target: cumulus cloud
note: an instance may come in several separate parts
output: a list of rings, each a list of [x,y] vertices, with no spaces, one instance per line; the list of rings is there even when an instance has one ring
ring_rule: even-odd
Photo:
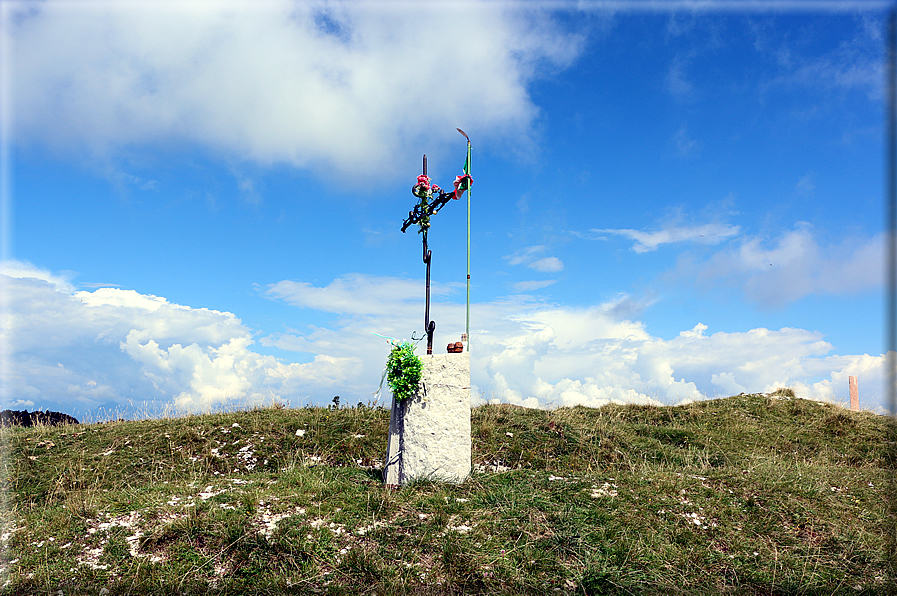
[[[54,287],[58,288],[62,291],[73,291],[73,286],[70,282],[72,275],[65,275],[55,274],[45,269],[41,269],[26,261],[12,260],[5,260],[0,263],[0,274],[14,278],[30,279],[43,281]]]
[[[879,410],[886,405],[881,387],[884,357],[876,355],[832,355],[833,347],[817,332],[788,328],[773,330],[761,328],[736,333],[714,332],[700,322],[669,340],[650,335],[637,317],[645,304],[627,295],[589,307],[569,307],[521,295],[471,305],[472,379],[475,399],[505,401],[531,407],[581,405],[598,406],[608,403],[672,403],[732,395],[744,392],[768,392],[783,386],[794,387],[799,396],[842,403],[847,390],[846,375],[859,374],[866,378],[870,396],[863,406]],[[424,305],[419,301],[389,315],[366,316],[350,311],[330,328],[316,327],[269,336],[261,343],[315,353],[321,351],[347,353],[364,360],[363,373],[368,379],[378,379],[388,347],[372,348],[370,330],[379,328],[382,334],[406,339],[410,329],[421,328],[419,317]],[[464,305],[439,300],[432,305],[437,321],[437,348],[463,331]],[[319,289],[326,291],[342,282],[337,280]],[[396,281],[385,277],[381,282],[388,288]],[[377,284],[376,278],[368,278],[366,283]]]
[[[131,329],[120,348],[140,365],[144,376],[150,380],[155,388],[172,397],[173,405],[179,410],[192,411],[237,404],[263,403],[271,398],[300,397],[303,390],[325,386],[333,387],[337,382],[348,382],[348,374],[357,362],[318,354],[312,363],[300,364],[283,364],[272,357],[259,355],[248,349],[254,342],[247,337],[235,337],[218,346],[201,346],[195,342],[185,347],[176,343],[165,349],[152,339],[140,340],[147,334]]]
[[[722,285],[742,287],[748,298],[767,307],[777,308],[806,296],[816,294],[848,295],[883,287],[884,265],[884,237],[880,234],[868,239],[848,239],[837,245],[821,246],[810,224],[800,223],[774,240],[757,236],[743,238],[740,242],[721,251],[704,261],[697,261],[690,254],[681,257],[673,276],[697,280],[707,288]]]
[[[2,340],[10,349],[4,372],[4,404],[64,402],[76,410],[89,411],[99,405],[137,403],[168,403],[183,411],[200,411],[223,406],[236,406],[278,399],[297,399],[307,396],[310,388],[340,386],[350,378],[359,364],[355,359],[317,355],[312,362],[288,364],[252,351],[252,334],[233,313],[177,305],[161,297],[115,288],[101,288],[94,291],[75,291],[67,280],[21,262],[4,262],[0,269],[7,307],[3,317]]]
[[[584,37],[560,26],[542,9],[475,0],[461,3],[385,3],[268,1],[263,3],[225,2],[158,3],[105,1],[86,3],[52,1],[9,5],[2,33],[7,55],[10,95],[16,117],[16,139],[107,157],[121,147],[175,141],[197,144],[223,155],[262,164],[283,163],[329,171],[343,179],[390,175],[397,155],[417,155],[416,144],[455,141],[455,126],[481,131],[480,141],[526,147],[536,110],[526,86],[539,75],[568,67],[580,53]],[[478,93],[446,93],[463,71],[466,85]],[[464,22],[464,43],[450,43],[452,24]],[[143,186],[153,181],[127,182]]]
[[[18,264],[15,275],[3,275],[9,307],[4,315],[1,340],[15,349],[9,366],[3,369],[4,405],[45,403],[50,398],[87,410],[99,404],[144,400],[167,403],[183,410],[200,411],[221,406],[240,406],[276,399],[305,403],[338,393],[347,400],[369,401],[377,387],[390,346],[383,336],[406,340],[423,329],[422,299],[396,299],[395,288],[420,287],[423,281],[345,275],[320,288],[305,282],[278,283],[259,290],[264,297],[333,314],[333,322],[266,335],[258,340],[262,346],[295,352],[300,363],[292,363],[253,351],[253,334],[234,314],[174,304],[161,297],[113,288],[74,292],[60,277]],[[672,403],[747,392],[768,392],[782,386],[792,386],[800,397],[845,402],[848,374],[862,377],[864,408],[881,409],[885,404],[883,355],[838,355],[820,333],[799,329],[756,329],[732,333],[713,331],[699,322],[670,339],[652,336],[637,317],[645,303],[626,295],[584,308],[559,305],[524,294],[471,305],[472,380],[474,401],[498,400],[534,407],[636,403]],[[464,333],[465,304],[448,301],[448,293],[431,304],[431,316],[438,322],[435,350]],[[355,302],[349,299],[352,287],[366,289]]]
[[[476,360],[496,377],[490,397],[524,405],[533,404],[564,406],[581,404],[595,406],[607,403],[673,403],[733,395],[744,392],[770,392],[779,387],[792,387],[800,397],[840,403],[846,400],[848,374],[865,378],[868,391],[863,406],[881,412],[886,404],[883,389],[884,356],[829,356],[832,348],[818,333],[786,328],[778,330],[754,329],[746,332],[703,334],[707,327],[700,324],[670,340],[648,336],[640,324],[620,320],[614,325],[598,311],[577,312],[570,309],[540,310],[530,312],[525,320],[528,331],[502,345],[480,350]],[[559,328],[568,318],[577,325],[577,334]]]
[[[590,231],[597,234],[611,234],[623,236],[631,239],[636,242],[632,249],[638,253],[643,253],[656,250],[659,246],[672,243],[691,242],[706,244],[717,244],[740,233],[740,227],[727,224],[712,223],[698,226],[671,226],[660,230],[647,232],[630,229],[594,229]]]

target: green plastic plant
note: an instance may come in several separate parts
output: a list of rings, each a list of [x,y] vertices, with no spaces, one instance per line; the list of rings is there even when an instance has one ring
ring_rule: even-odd
[[[411,342],[401,342],[394,345],[389,355],[386,366],[387,372],[387,382],[396,400],[400,401],[412,397],[415,393],[420,382],[423,363],[419,357],[414,353],[415,347]]]

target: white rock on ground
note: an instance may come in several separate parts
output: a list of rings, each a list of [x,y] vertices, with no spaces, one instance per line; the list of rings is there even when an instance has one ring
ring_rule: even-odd
[[[386,462],[384,468],[384,480],[387,485],[404,485],[416,478],[428,478],[461,483],[471,472],[470,389],[470,367],[469,352],[458,354],[437,354],[420,356],[424,363],[421,381],[414,397],[398,402],[393,398]]]

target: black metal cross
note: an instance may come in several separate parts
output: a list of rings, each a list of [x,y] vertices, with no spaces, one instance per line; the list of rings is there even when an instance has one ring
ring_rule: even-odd
[[[444,191],[435,184],[431,186],[427,174],[427,156],[423,155],[423,172],[411,192],[421,200],[413,209],[403,223],[402,232],[406,231],[409,226],[416,224],[420,226],[419,233],[422,233],[423,249],[423,261],[426,265],[426,292],[425,315],[425,326],[427,341],[427,354],[432,354],[433,337],[436,326],[435,321],[431,321],[429,316],[430,304],[430,270],[432,253],[428,248],[427,236],[430,225],[430,217],[436,214],[448,201],[456,196],[454,191],[449,192]],[[434,190],[438,192],[437,196],[433,198]]]

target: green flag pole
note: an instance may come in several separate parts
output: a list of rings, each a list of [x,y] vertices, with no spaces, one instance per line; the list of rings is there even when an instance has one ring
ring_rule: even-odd
[[[470,228],[471,198],[472,184],[469,184],[468,190],[467,217],[467,300],[466,323],[466,330],[468,346],[468,353],[470,350],[470,235]],[[471,157],[471,146],[468,138],[468,144],[467,161],[468,169],[467,174],[470,175]]]
[[[467,194],[468,194],[467,211],[467,293],[466,316],[466,328],[467,350],[470,351],[470,255],[470,231],[471,197],[472,184],[468,183]],[[464,136],[467,140],[467,155],[465,163],[464,174],[470,176],[471,162],[471,143],[467,134],[459,128],[457,128],[458,132]]]

